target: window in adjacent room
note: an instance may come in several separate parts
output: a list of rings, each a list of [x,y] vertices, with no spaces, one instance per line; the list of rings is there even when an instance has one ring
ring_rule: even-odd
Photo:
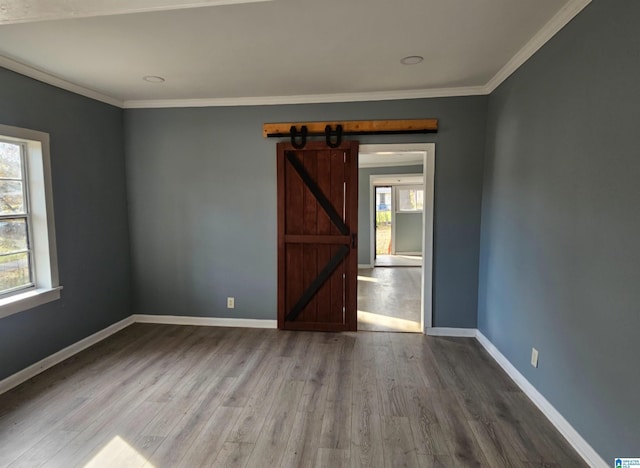
[[[423,211],[424,199],[424,188],[421,186],[397,186],[397,212],[419,212]]]
[[[50,301],[60,297],[57,270],[49,153],[49,135],[42,132],[0,125],[0,318]]]

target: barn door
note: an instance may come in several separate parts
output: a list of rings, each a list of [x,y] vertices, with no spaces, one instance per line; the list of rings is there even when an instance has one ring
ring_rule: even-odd
[[[343,142],[338,148],[330,148],[323,143],[309,143],[302,149],[296,149],[289,143],[279,143],[277,159],[278,169],[278,328],[283,329],[336,331],[357,329],[357,238],[358,142]]]

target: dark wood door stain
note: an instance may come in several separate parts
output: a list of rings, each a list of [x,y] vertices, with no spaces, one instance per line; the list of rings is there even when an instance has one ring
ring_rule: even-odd
[[[358,187],[357,142],[345,142],[337,148],[329,148],[323,143],[308,143],[304,149],[296,149],[289,143],[278,143],[277,161],[278,167],[278,325],[279,329],[330,331],[355,331],[357,326],[357,191]]]

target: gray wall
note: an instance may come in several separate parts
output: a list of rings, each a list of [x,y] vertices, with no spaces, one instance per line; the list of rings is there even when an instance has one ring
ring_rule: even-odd
[[[420,100],[280,106],[126,110],[125,115],[125,133],[132,241],[135,309],[137,313],[276,319],[276,184],[275,141],[262,139],[261,129],[264,122],[315,120],[397,119],[434,117],[440,119],[441,131],[434,135],[375,136],[359,138],[362,143],[436,142],[436,176],[434,304],[436,326],[475,327],[477,322],[477,286],[480,213],[487,96]],[[226,310],[226,296],[236,296],[236,309]]]
[[[358,263],[362,265],[368,265],[372,264],[371,255],[371,232],[374,222],[371,218],[371,205],[372,203],[370,195],[370,175],[398,174],[404,174],[423,173],[423,165],[416,165],[414,166],[401,166],[381,167],[359,168],[358,214]],[[438,148],[435,149],[437,154]]]
[[[640,36],[638,32],[640,2],[625,0],[596,0],[496,91],[490,99],[483,202],[478,327],[538,390],[548,399],[608,463],[616,456],[634,456],[640,447],[640,400],[640,363],[637,343],[640,326],[640,171],[638,128],[640,121]],[[540,351],[539,369],[532,368],[528,362],[533,345]]]
[[[395,249],[397,254],[422,252],[422,236],[423,214],[422,212],[419,213],[396,213],[395,222]]]
[[[53,193],[60,283],[64,288],[60,300],[0,319],[0,380],[131,314],[130,269],[124,156],[123,151],[123,110],[50,86],[0,68],[0,123],[47,132],[50,136]]]

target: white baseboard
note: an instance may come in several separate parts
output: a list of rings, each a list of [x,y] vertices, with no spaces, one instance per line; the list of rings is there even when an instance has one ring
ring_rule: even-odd
[[[4,393],[61,362],[116,333],[121,330],[134,323],[133,317],[130,316],[63,349],[0,381],[0,394]]]
[[[436,327],[426,328],[426,334],[429,336],[457,337],[468,337],[475,338],[477,333],[477,329],[473,328],[458,328]]]
[[[374,268],[374,265],[372,264],[358,264],[358,269],[370,269]]]
[[[478,330],[476,338],[493,358],[542,412],[571,445],[590,467],[599,468],[604,468],[609,466],[589,444],[582,437],[560,413],[551,404],[510,362],[495,346],[495,345]]]
[[[135,314],[106,328],[63,349],[0,381],[0,394],[4,393],[74,355],[101,341],[134,323],[146,323],[229,327],[260,328],[277,328],[277,320],[264,320],[204,317],[187,317],[156,315],[143,315]]]
[[[277,328],[277,320],[265,320],[253,319],[231,318],[201,317],[183,316],[155,315],[148,315],[134,314],[132,317],[134,322],[139,323],[169,324],[174,325],[214,326],[221,327],[263,328],[273,329]]]

